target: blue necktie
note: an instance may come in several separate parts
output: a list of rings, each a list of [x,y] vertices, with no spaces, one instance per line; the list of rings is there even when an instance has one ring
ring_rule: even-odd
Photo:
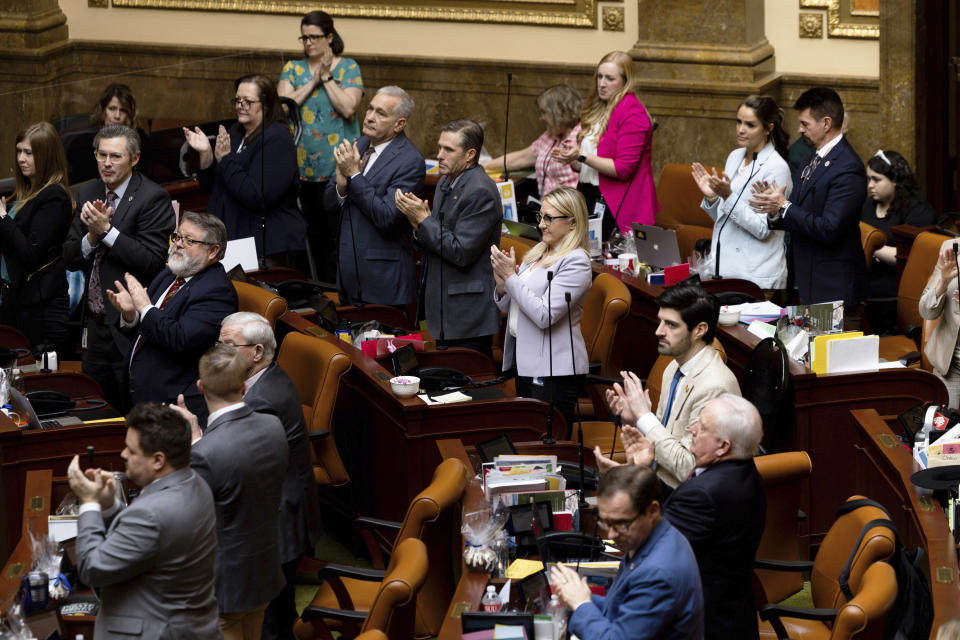
[[[666,427],[670,416],[671,410],[675,395],[675,393],[678,383],[684,374],[678,369],[673,378],[670,389],[668,400],[664,414],[662,424]]]

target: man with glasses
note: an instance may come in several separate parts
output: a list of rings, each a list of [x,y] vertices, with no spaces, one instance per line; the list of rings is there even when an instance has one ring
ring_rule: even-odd
[[[149,282],[163,269],[168,247],[168,238],[175,225],[175,217],[168,192],[135,170],[140,157],[140,140],[136,131],[123,125],[108,125],[99,130],[93,144],[100,178],[81,185],[77,193],[77,208],[70,232],[63,248],[64,261],[68,270],[82,270],[86,277],[86,297],[82,304],[82,370],[100,384],[109,403],[123,413],[130,407],[129,394],[124,383],[126,367],[125,356],[129,352],[130,337],[120,329],[118,312],[107,302],[107,289],[127,272],[142,282]]]
[[[126,274],[123,280],[114,281],[114,289],[107,292],[110,304],[119,312],[122,328],[135,329],[126,361],[133,402],[155,401],[174,404],[182,394],[187,408],[199,417],[201,426],[206,424],[206,406],[196,384],[198,374],[197,363],[205,351],[217,341],[222,318],[237,311],[238,301],[236,292],[220,263],[226,249],[226,232],[223,222],[209,214],[186,212],[181,215],[180,225],[171,237],[167,267],[157,275],[146,290],[133,274]]]
[[[604,596],[593,596],[587,581],[571,568],[559,563],[551,569],[551,581],[555,592],[572,614],[569,621],[569,630],[583,640],[609,638],[698,640],[704,637],[703,595],[696,561],[689,542],[662,516],[659,480],[648,467],[625,465],[611,469],[600,480],[597,497],[599,518],[597,524],[624,555],[617,574]]]

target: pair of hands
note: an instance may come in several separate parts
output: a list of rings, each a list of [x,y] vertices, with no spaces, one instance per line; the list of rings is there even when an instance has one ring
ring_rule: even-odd
[[[411,192],[404,193],[398,188],[395,193],[395,204],[398,210],[407,217],[413,229],[417,229],[422,221],[431,215],[430,207],[426,201],[419,198]]]
[[[82,503],[99,503],[102,510],[106,510],[113,506],[115,499],[116,486],[112,473],[98,468],[81,470],[79,462],[79,456],[75,455],[68,467],[67,474],[70,487],[73,492]]]
[[[577,160],[580,154],[580,150],[579,146],[566,141],[563,142],[563,143],[553,148],[550,153],[550,157],[554,160],[566,165],[570,165]]]
[[[581,577],[575,570],[568,567],[559,561],[550,569],[550,580],[554,592],[568,609],[575,610],[581,603],[590,601],[592,595],[585,577]]]
[[[751,197],[749,201],[749,206],[758,213],[766,214],[770,218],[775,218],[781,207],[786,204],[786,185],[778,185],[776,181],[768,182],[764,180],[757,180],[751,186]],[[709,199],[720,197],[725,199],[732,195],[730,184],[731,180],[727,174],[717,175],[716,170],[708,173],[701,163],[692,163],[692,176],[703,194]]]
[[[939,281],[936,286],[936,292],[938,297],[944,295],[951,282],[958,278],[957,256],[952,247],[948,245],[941,248],[938,258],[937,266],[939,270],[940,276]],[[958,300],[958,292],[954,291],[953,298],[954,302]]]
[[[323,53],[318,63],[310,66],[310,70],[313,80],[314,87],[318,87],[324,84],[322,79],[331,75],[333,65],[334,55],[331,49],[327,48]]]
[[[516,260],[514,248],[510,246],[509,253],[502,251],[495,245],[491,245],[491,263],[493,270],[495,281],[497,291],[499,295],[503,295],[506,280],[513,275],[515,275],[519,270]]]
[[[655,443],[649,440],[634,426],[639,418],[652,410],[652,404],[649,397],[649,391],[643,388],[642,382],[636,374],[626,371],[620,371],[624,381],[622,386],[618,383],[606,391],[606,399],[612,412],[619,415],[624,425],[621,431],[621,440],[629,464],[652,466],[655,455]],[[599,446],[593,450],[600,471],[604,472],[620,464],[603,454]]]
[[[196,127],[192,130],[186,127],[183,128],[184,135],[187,143],[190,147],[199,153],[201,158],[201,167],[205,168],[209,166],[214,158],[218,161],[231,153],[231,144],[230,137],[224,125],[220,124],[214,147],[211,147],[210,141],[206,134],[201,131],[199,127]]]
[[[138,313],[142,315],[152,303],[146,290],[134,275],[125,272],[124,279],[125,284],[116,279],[114,283],[116,290],[107,289],[106,292],[111,305],[120,312],[126,324],[132,323],[136,318]]]
[[[113,207],[109,207],[101,200],[97,200],[85,202],[82,206],[80,214],[81,222],[87,225],[88,237],[88,241],[92,246],[96,246],[100,241],[101,237],[109,231],[111,227],[111,221],[114,210]]]

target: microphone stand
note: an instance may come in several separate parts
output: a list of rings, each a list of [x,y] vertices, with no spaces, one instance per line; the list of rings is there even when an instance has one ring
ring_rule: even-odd
[[[722,279],[719,272],[720,250],[720,236],[728,220],[729,220],[745,189],[750,183],[755,172],[758,152],[754,151],[752,157],[752,166],[750,174],[741,189],[734,203],[720,227],[717,234],[717,242],[715,260],[715,271],[713,279]]]
[[[554,399],[555,391],[553,378],[552,321],[552,300],[551,302],[552,289],[553,271],[547,271],[546,275],[547,279],[548,346],[549,377],[550,381],[549,406],[547,418],[547,432],[541,442],[547,444],[555,444],[553,428],[553,414],[555,398]]]
[[[619,214],[631,187],[632,187],[636,174],[639,170],[640,164],[638,163],[630,177],[630,181],[618,205],[614,218],[614,228],[609,237],[613,237],[619,230],[618,222]],[[648,150],[652,145],[652,133],[658,128],[659,124],[658,122],[652,122],[651,135],[648,145]],[[646,150],[643,151],[640,157],[641,161]]]
[[[266,249],[265,242],[266,238],[265,207],[265,169],[266,141],[265,137],[266,123],[262,121],[260,126],[261,130],[261,160],[260,165],[261,173],[260,196],[260,212],[259,210],[260,224],[261,252],[258,258],[258,269],[263,270],[267,269],[266,256]]]
[[[448,195],[448,191],[443,192],[443,200],[438,212],[439,224],[439,287],[440,291],[439,300],[440,321],[439,336],[435,350],[442,351],[448,347],[444,344],[445,337],[444,328],[444,301],[445,293],[443,283],[443,275],[444,271],[443,262],[443,235],[444,227],[443,223],[444,219],[443,208],[446,203],[446,199]],[[449,175],[446,179],[450,180]]]
[[[353,254],[353,258],[356,276],[357,288],[357,301],[354,301],[354,306],[364,306],[362,290],[362,281],[361,272],[359,267],[353,216],[350,212],[349,219],[351,234],[351,241]],[[366,151],[372,144],[368,137],[368,144]],[[360,176],[363,175],[361,166]]]
[[[509,110],[511,93],[512,73],[507,71],[507,82],[506,105],[504,136],[504,149],[503,153],[504,171],[504,181],[508,180],[507,158],[509,117]]]

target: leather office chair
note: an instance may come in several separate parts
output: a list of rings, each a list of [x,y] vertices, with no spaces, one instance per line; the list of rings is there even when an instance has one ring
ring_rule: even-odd
[[[378,630],[369,630],[357,636],[355,640],[390,640],[382,631]]]
[[[886,234],[878,228],[861,221],[859,224],[862,245],[866,263],[866,268],[870,270],[874,253],[886,244]]]
[[[287,309],[286,299],[268,290],[258,286],[246,283],[234,281],[233,284],[238,296],[238,310],[258,313],[267,319],[271,327],[275,329],[277,320]]]
[[[522,262],[527,252],[537,244],[535,241],[505,233],[501,234],[500,245],[501,250],[509,253],[510,248],[514,249],[515,256],[517,264]]]
[[[757,558],[787,561],[798,561],[809,558],[808,550],[799,544],[799,511],[801,482],[811,474],[812,464],[809,455],[803,451],[791,451],[754,457],[754,461],[763,481],[767,503],[765,528],[756,554]],[[800,591],[803,586],[803,576],[799,573],[779,572],[756,569],[755,574],[763,591],[762,603],[779,602]]]
[[[18,365],[31,364],[35,362],[31,343],[25,334],[13,326],[0,324],[0,347],[4,347],[12,351],[10,364],[2,363],[2,366],[12,366],[12,357],[15,357]]]
[[[792,402],[788,402],[791,395],[788,352],[778,338],[772,337],[761,340],[752,351],[740,380],[741,394],[757,408],[763,422],[763,431],[766,448],[762,453],[772,453],[780,450],[789,436],[788,430],[791,420]]]
[[[414,619],[419,594],[427,579],[429,560],[426,544],[416,538],[408,538],[397,544],[390,564],[377,585],[376,591],[366,605],[365,610],[356,610],[353,606],[361,604],[352,598],[338,574],[324,575],[327,581],[324,586],[337,594],[331,604],[340,606],[324,606],[316,600],[305,608],[294,629],[295,636],[300,639],[321,638],[332,640],[332,635],[325,621],[334,620],[341,622],[338,628],[341,638],[357,638],[357,625],[361,634],[374,630],[379,631],[395,638],[414,638]]]
[[[318,486],[339,486],[347,483],[350,479],[337,450],[332,431],[332,419],[341,379],[352,366],[350,358],[333,342],[298,333],[290,333],[283,340],[276,362],[288,375],[296,386],[300,396],[309,436],[311,440],[314,476]]]
[[[873,563],[889,560],[895,548],[894,532],[885,527],[873,527],[856,545],[864,526],[870,521],[889,518],[882,510],[871,506],[864,506],[838,517],[827,533],[813,562],[796,562],[787,564],[757,559],[755,568],[796,572],[810,571],[811,593],[815,609],[839,609],[848,602],[840,586],[839,578],[849,558],[853,557],[849,570],[848,585],[853,594],[860,593],[864,585],[864,574]],[[793,638],[830,638],[830,630],[822,620],[790,617],[792,613],[799,616],[802,609],[777,614],[776,604],[761,608],[760,634],[763,639],[776,636],[775,624],[782,624],[781,632]],[[779,619],[779,623],[765,622],[775,618]],[[862,498],[862,496],[852,496],[848,501]]]
[[[685,259],[693,253],[697,239],[712,239],[713,219],[699,206],[704,196],[691,175],[692,168],[690,164],[669,163],[664,165],[657,187],[657,196],[661,209],[656,215],[657,226],[676,230],[681,259]],[[715,169],[719,175],[724,168],[706,166],[708,172]]]
[[[413,499],[402,522],[398,523],[368,518],[358,518],[354,525],[360,529],[360,536],[367,544],[375,569],[361,571],[340,565],[328,565],[320,572],[320,576],[341,575],[343,588],[357,610],[367,609],[373,600],[383,573],[383,557],[392,550],[387,567],[388,572],[401,543],[410,538],[422,540],[429,550],[431,557],[429,574],[418,597],[414,635],[394,636],[425,638],[438,634],[454,590],[453,561],[459,562],[459,544],[455,559],[451,541],[459,536],[455,510],[465,489],[469,473],[465,465],[458,459],[448,458],[437,467],[430,484]],[[332,607],[344,597],[328,582],[320,586],[311,606]],[[386,539],[383,530],[396,534],[391,545]]]

